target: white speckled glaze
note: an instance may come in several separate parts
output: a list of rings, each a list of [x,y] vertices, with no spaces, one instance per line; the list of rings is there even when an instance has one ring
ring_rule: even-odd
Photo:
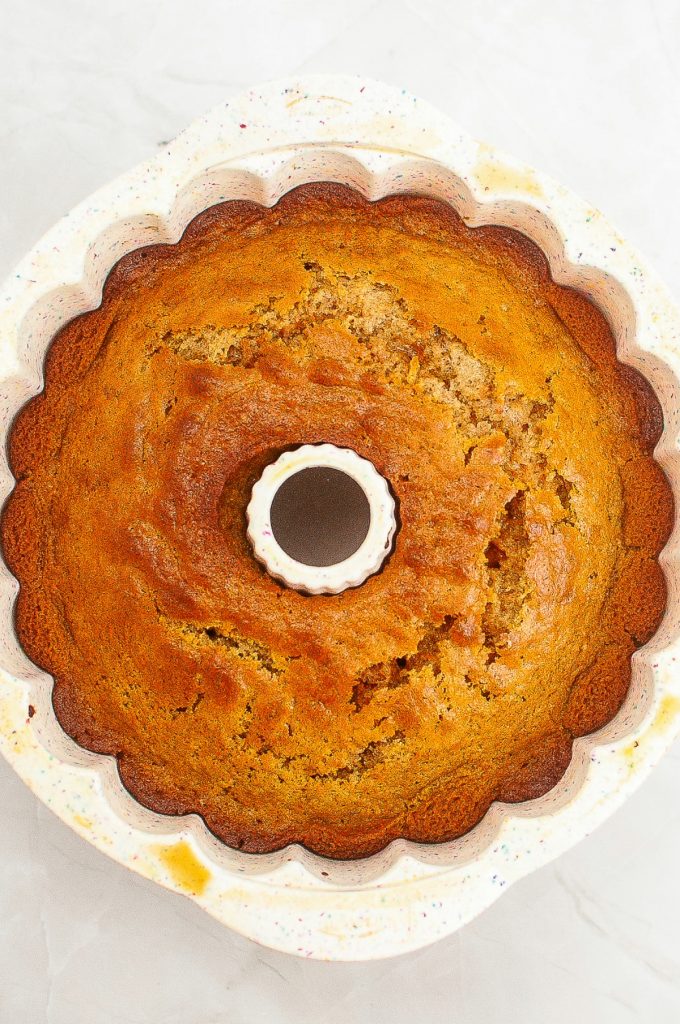
[[[369,80],[334,76],[313,76],[265,85],[234,98],[196,122],[154,158],[94,194],[58,223],[19,265],[0,291],[0,406],[3,438],[17,409],[42,387],[42,359],[56,329],[76,314],[99,305],[103,280],[118,257],[142,244],[177,240],[194,215],[222,199],[246,198],[270,205],[293,186],[313,180],[341,180],[373,198],[400,191],[422,192],[451,202],[470,225],[499,224],[518,228],[538,243],[547,255],[556,281],[582,288],[604,309],[615,331],[621,358],[640,369],[654,386],[664,408],[665,430],[656,454],[680,497],[679,423],[680,315],[656,276],[599,213],[557,183],[471,139],[441,114],[409,94]],[[518,805],[495,804],[477,827],[456,842],[430,846],[398,841],[372,859],[332,863],[294,846],[273,855],[246,855],[225,848],[195,816],[169,818],[144,810],[120,785],[114,759],[83,751],[61,731],[51,709],[51,679],[28,661],[18,645],[11,616],[18,585],[3,564],[0,570],[0,749],[28,785],[63,820],[103,852],[150,879],[188,895],[225,924],[263,944],[301,956],[349,961],[386,957],[422,947],[454,931],[490,904],[511,882],[546,863],[594,830],[640,784],[680,730],[678,526],[661,559],[669,581],[669,601],[664,623],[652,642],[634,656],[633,682],[622,711],[604,730],[575,742],[573,760],[563,780],[544,798]],[[13,484],[3,451],[0,467],[1,498]]]
[[[312,594],[337,594],[349,588],[358,586],[379,569],[391,548],[396,526],[395,503],[387,483],[370,462],[349,449],[327,444],[306,444],[283,454],[266,468],[253,488],[251,498],[246,510],[247,534],[255,555],[265,566],[270,574],[290,587]],[[368,532],[360,546],[352,555],[340,562],[325,566],[306,565],[294,559],[283,550],[275,539],[271,522],[271,507],[274,496],[284,481],[305,468],[324,467],[338,470],[353,478],[360,486],[369,502],[370,522]]]

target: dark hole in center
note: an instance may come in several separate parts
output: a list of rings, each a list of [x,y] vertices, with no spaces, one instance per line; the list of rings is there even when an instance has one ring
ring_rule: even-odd
[[[274,496],[270,511],[272,531],[279,546],[292,558],[306,565],[323,567],[342,562],[358,550],[368,533],[370,522],[370,508],[368,500],[361,486],[349,475],[337,469],[326,467],[310,467],[301,470],[284,481]]]

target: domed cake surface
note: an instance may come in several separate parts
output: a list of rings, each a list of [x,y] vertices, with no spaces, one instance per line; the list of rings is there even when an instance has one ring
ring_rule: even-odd
[[[122,259],[108,276],[101,306],[64,326],[48,349],[45,390],[24,407],[12,428],[9,457],[17,483],[1,522],[5,556],[20,585],[16,617],[18,635],[30,658],[54,676],[53,703],[60,724],[82,747],[116,755],[123,783],[137,800],[162,814],[196,813],[230,847],[264,853],[297,842],[327,857],[368,856],[398,836],[433,843],[461,835],[479,822],[493,800],[523,801],[547,792],[563,776],[575,738],[605,725],[617,712],[629,688],[631,654],[655,633],[667,596],[657,557],[669,534],[673,512],[669,486],[651,454],[662,429],[659,405],[643,377],[619,361],[608,321],[586,296],[552,281],[544,255],[526,237],[505,228],[468,228],[447,204],[411,194],[370,202],[346,187],[322,183],[292,190],[272,210],[240,200],[213,207],[193,221],[179,243],[137,250]],[[392,553],[377,574],[343,593],[312,596],[282,586],[255,559],[246,535],[245,512],[255,481],[285,450],[323,442],[354,451],[390,483],[400,523]]]

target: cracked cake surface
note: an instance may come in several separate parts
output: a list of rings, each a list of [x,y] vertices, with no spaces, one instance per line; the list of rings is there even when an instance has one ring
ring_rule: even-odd
[[[165,814],[199,813],[214,834],[233,847],[263,853],[296,841],[327,857],[358,857],[377,851],[398,836],[431,843],[459,836],[479,821],[493,800],[521,801],[543,794],[558,782],[570,761],[573,738],[601,727],[615,715],[629,687],[631,654],[654,634],[665,607],[665,583],[656,558],[670,531],[673,510],[669,486],[651,454],[662,427],[659,405],[644,378],[619,361],[606,319],[584,295],[553,282],[541,251],[517,231],[467,227],[447,204],[410,194],[370,203],[346,187],[318,183],[289,192],[272,210],[241,200],[212,207],[193,221],[179,243],[139,249],[122,259],[108,276],[101,306],[62,327],[47,353],[44,390],[20,411],[10,437],[10,461],[17,482],[1,521],[5,558],[21,584],[16,611],[17,633],[30,658],[54,676],[53,705],[63,728],[85,748],[116,755],[123,783],[140,803]],[[245,534],[245,510],[253,483],[282,450],[317,441],[354,449],[388,479],[398,502],[400,527],[393,552],[380,573],[341,595],[308,596],[281,586],[254,560]]]

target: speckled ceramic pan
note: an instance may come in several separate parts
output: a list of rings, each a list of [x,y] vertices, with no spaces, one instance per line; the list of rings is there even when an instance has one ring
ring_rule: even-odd
[[[520,229],[543,248],[557,281],[583,289],[606,311],[617,336],[621,358],[640,369],[653,384],[664,408],[666,429],[656,455],[680,497],[680,464],[677,453],[680,412],[680,315],[652,271],[594,209],[551,180],[471,139],[441,114],[406,93],[371,81],[321,76],[270,84],[226,102],[190,127],[153,159],[97,192],[54,227],[19,265],[0,293],[0,381],[3,436],[18,408],[42,387],[42,361],[53,333],[68,319],[99,304],[103,282],[114,261],[139,245],[177,240],[188,222],[203,209],[226,198],[246,198],[270,205],[293,186],[318,179],[348,183],[371,198],[413,189],[451,202],[470,225],[498,224]],[[661,557],[670,585],[669,607],[661,629],[651,643],[634,655],[633,683],[623,709],[604,730],[576,741],[572,763],[561,783],[541,799],[514,806],[496,804],[473,831],[454,842],[429,847],[398,841],[370,860],[342,863],[327,861],[294,847],[269,856],[238,854],[219,843],[196,816],[169,818],[144,810],[122,789],[113,759],[83,751],[62,732],[52,712],[51,678],[30,664],[18,646],[11,617],[18,586],[3,564],[0,574],[0,745],[5,756],[38,797],[83,837],[111,857],[157,883],[186,894],[228,926],[264,944],[302,956],[343,960],[387,957],[422,947],[456,930],[496,899],[510,883],[554,858],[590,833],[641,783],[680,729],[678,529]],[[14,484],[3,454],[0,469],[2,499]]]

